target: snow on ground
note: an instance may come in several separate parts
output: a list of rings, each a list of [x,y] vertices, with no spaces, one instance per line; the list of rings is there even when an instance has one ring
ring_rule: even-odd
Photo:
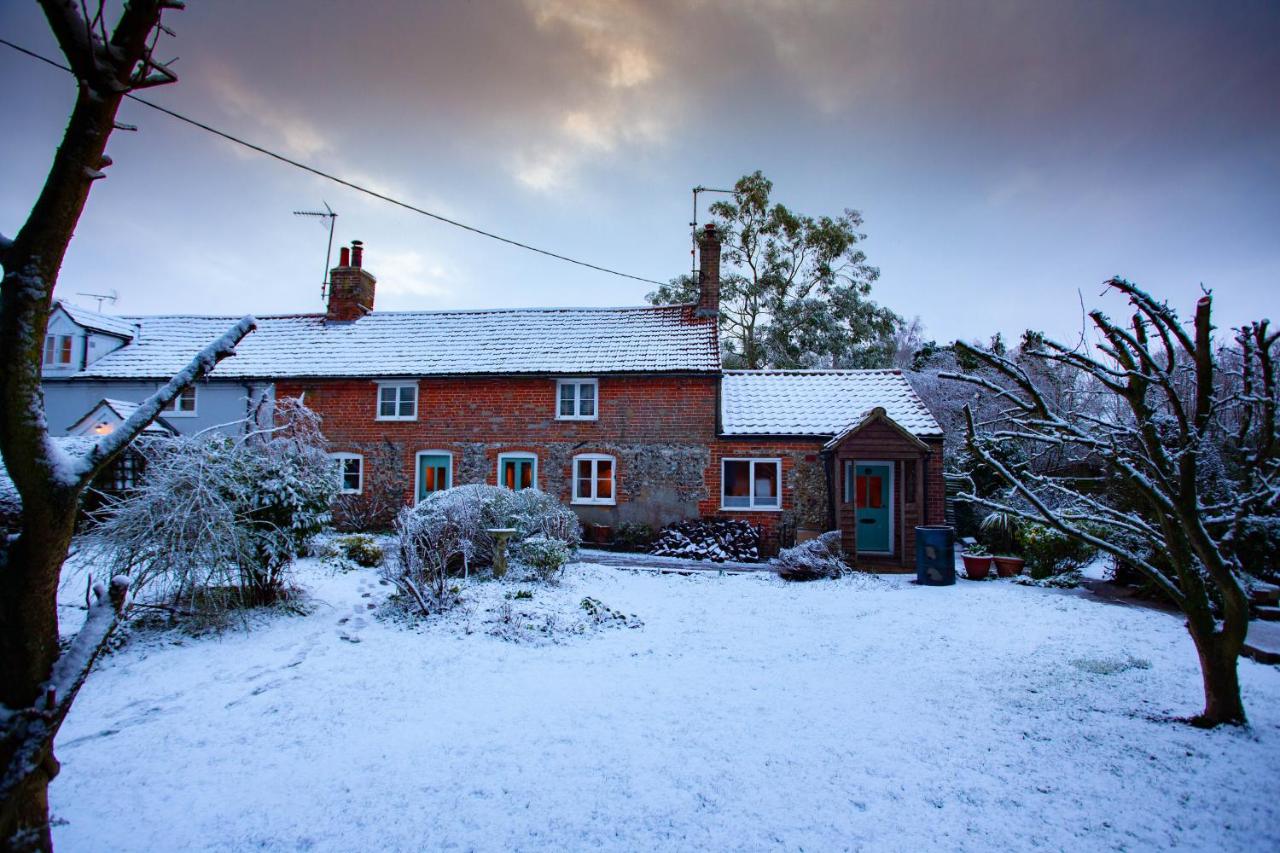
[[[980,850],[997,849],[1280,850],[1280,671],[1243,660],[1240,665],[1252,729],[1205,732],[1168,720],[1199,710],[1200,684],[1192,645],[1178,619],[1162,612],[1099,602],[1085,593],[1035,589],[995,581],[925,589],[897,576],[787,585],[767,574],[671,575],[576,564],[558,589],[483,583],[465,612],[422,628],[378,617],[368,606],[387,595],[371,570],[337,575],[307,560],[301,574],[320,603],[310,615],[264,618],[251,630],[198,639],[166,635],[136,638],[91,676],[57,741],[63,771],[50,790],[60,851],[155,850],[382,850],[771,849]],[[588,595],[643,621],[640,627],[594,627],[577,604]],[[490,634],[506,603],[530,631],[518,643]],[[504,597],[531,588],[533,600]]]

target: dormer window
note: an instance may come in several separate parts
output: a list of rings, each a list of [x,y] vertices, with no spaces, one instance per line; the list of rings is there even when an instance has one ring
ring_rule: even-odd
[[[44,364],[48,366],[68,366],[72,364],[73,352],[73,335],[48,335],[45,340],[44,353]]]
[[[594,379],[559,379],[557,383],[557,403],[556,418],[562,420],[596,420],[598,416],[598,381]]]

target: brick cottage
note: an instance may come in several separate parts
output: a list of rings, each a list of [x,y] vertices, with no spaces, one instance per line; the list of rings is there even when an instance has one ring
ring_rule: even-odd
[[[571,505],[586,523],[642,522],[656,527],[687,517],[743,518],[763,527],[767,550],[791,539],[797,528],[838,529],[857,564],[885,568],[907,567],[914,561],[914,526],[943,521],[942,430],[904,377],[896,370],[728,371],[720,367],[718,334],[720,241],[712,227],[700,234],[700,295],[696,305],[617,308],[558,308],[432,312],[375,312],[376,279],[364,266],[360,241],[343,250],[331,274],[326,313],[266,317],[215,375],[183,395],[165,415],[166,424],[184,433],[222,421],[258,394],[300,398],[320,415],[350,502],[394,508],[455,484],[485,483],[544,490]],[[227,326],[233,318],[188,316],[109,318],[66,305],[52,323],[45,397],[69,425],[104,400],[139,400]],[[59,363],[58,356],[86,349],[77,336],[98,340],[96,357]]]

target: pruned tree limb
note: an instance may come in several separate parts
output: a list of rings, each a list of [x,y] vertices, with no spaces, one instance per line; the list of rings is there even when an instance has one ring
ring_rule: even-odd
[[[32,773],[50,760],[54,738],[95,662],[117,626],[128,596],[128,577],[118,576],[111,580],[109,590],[99,583],[93,587],[93,598],[84,623],[70,646],[59,658],[36,706],[12,712],[0,738],[7,748],[8,763],[0,772],[0,823],[6,822],[7,812],[16,802],[14,794]]]

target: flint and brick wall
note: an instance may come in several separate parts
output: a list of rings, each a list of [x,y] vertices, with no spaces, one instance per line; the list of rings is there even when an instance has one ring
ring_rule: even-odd
[[[333,451],[359,452],[366,458],[366,483],[379,479],[371,460],[397,467],[397,472],[381,472],[383,480],[392,484],[402,505],[414,500],[416,454],[421,451],[446,451],[453,455],[453,484],[496,483],[498,454],[524,451],[537,455],[537,487],[569,504],[572,497],[572,458],[579,453],[603,453],[616,457],[616,506],[575,505],[583,521],[610,524],[638,520],[656,526],[696,514],[708,491],[705,479],[716,421],[717,377],[706,375],[596,377],[599,388],[597,420],[556,420],[557,377],[418,378],[418,418],[413,421],[377,421],[378,382],[370,380],[303,380],[278,383],[277,396],[303,398],[323,419],[322,427]]]

